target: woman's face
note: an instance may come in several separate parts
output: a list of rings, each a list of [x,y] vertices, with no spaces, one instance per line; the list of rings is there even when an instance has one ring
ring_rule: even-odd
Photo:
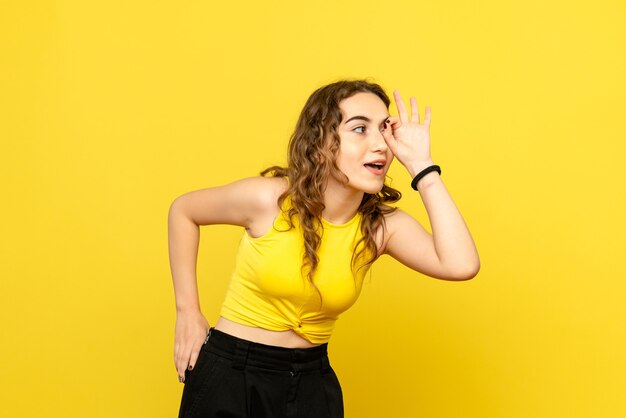
[[[337,161],[338,168],[349,178],[348,187],[371,194],[377,193],[382,189],[386,173],[393,159],[393,155],[385,141],[382,133],[385,128],[385,122],[390,115],[383,101],[373,93],[361,92],[341,101],[339,107],[342,114],[342,120],[337,129],[340,139],[340,149]]]

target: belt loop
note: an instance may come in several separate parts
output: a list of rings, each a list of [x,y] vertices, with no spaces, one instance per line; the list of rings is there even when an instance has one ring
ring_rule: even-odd
[[[238,370],[243,370],[247,362],[248,353],[250,345],[250,342],[244,340],[238,339],[236,342],[235,352],[234,355],[232,367]]]

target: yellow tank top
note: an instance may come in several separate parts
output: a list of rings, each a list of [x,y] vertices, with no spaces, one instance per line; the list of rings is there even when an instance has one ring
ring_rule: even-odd
[[[275,331],[293,330],[303,338],[315,344],[321,344],[329,340],[339,315],[353,305],[360,294],[363,280],[369,266],[358,269],[352,269],[351,261],[354,247],[361,237],[360,226],[361,214],[357,214],[345,224],[338,225],[322,219],[323,231],[321,243],[318,251],[319,263],[313,279],[321,294],[322,298],[301,269],[304,251],[304,241],[298,220],[294,219],[294,228],[289,230],[286,212],[291,201],[287,198],[271,229],[265,235],[253,238],[245,230],[239,245],[234,268],[226,295],[219,316],[245,325]]]

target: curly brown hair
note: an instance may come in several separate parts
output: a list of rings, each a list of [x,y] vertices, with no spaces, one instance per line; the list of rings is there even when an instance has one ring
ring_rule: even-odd
[[[319,88],[309,97],[302,110],[289,141],[287,167],[273,166],[261,171],[262,176],[284,177],[288,178],[288,189],[278,198],[278,203],[281,207],[286,197],[291,196],[291,206],[287,213],[290,227],[294,227],[293,220],[296,216],[303,231],[305,247],[302,270],[308,269],[307,278],[317,290],[313,277],[319,262],[317,251],[320,245],[323,228],[321,218],[324,207],[324,191],[327,179],[331,175],[347,184],[349,179],[338,167],[336,163],[340,148],[340,138],[337,129],[343,119],[338,103],[360,92],[369,92],[379,97],[389,109],[390,100],[380,85],[363,80],[341,80]],[[351,263],[354,272],[374,262],[378,256],[375,235],[377,228],[384,223],[384,215],[396,209],[384,204],[398,201],[401,197],[401,192],[385,184],[379,193],[373,194],[365,193],[358,209],[362,216],[360,227],[363,236],[357,243],[353,252]],[[358,262],[367,251],[370,255],[357,269]]]

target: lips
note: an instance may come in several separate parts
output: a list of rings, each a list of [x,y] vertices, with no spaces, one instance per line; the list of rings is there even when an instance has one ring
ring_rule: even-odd
[[[384,173],[384,170],[386,165],[386,161],[384,160],[376,160],[364,164],[364,165],[368,170],[377,175],[380,175]]]
[[[384,167],[386,164],[386,160],[382,159],[379,159],[363,164],[367,166],[372,166],[378,168],[384,168]]]

